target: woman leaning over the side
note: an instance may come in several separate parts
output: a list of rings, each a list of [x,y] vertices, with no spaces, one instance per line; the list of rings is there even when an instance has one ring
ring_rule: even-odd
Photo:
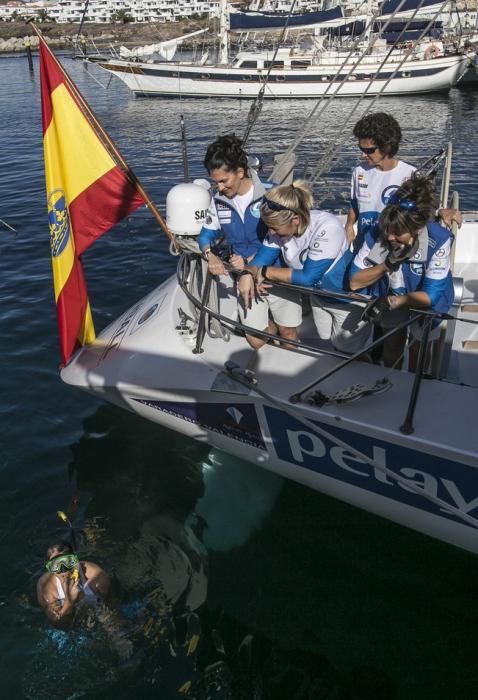
[[[391,197],[389,203],[381,213],[378,222],[366,235],[362,246],[354,259],[350,273],[350,288],[355,291],[364,290],[374,298],[365,312],[365,317],[388,331],[409,318],[412,313],[411,309],[436,312],[437,316],[431,321],[430,342],[438,338],[441,324],[439,314],[448,312],[454,297],[450,260],[452,237],[450,231],[434,220],[435,204],[434,183],[428,178],[415,173],[401,185]],[[422,336],[424,318],[420,322],[416,321],[408,328],[401,328],[384,342],[384,365],[389,366],[401,366],[407,335],[410,335],[409,370],[415,370],[418,353],[418,341]]]
[[[302,320],[302,306],[299,293],[269,284],[275,282],[283,282],[342,293],[346,291],[346,275],[351,256],[345,230],[337,218],[328,212],[312,209],[313,199],[310,188],[306,182],[299,180],[290,185],[274,187],[263,198],[261,208],[261,218],[268,230],[261,247],[240,275],[238,287],[243,302],[239,309],[241,320],[244,324],[259,330],[273,332],[273,323],[277,326],[280,336],[286,339],[298,340],[297,328]],[[369,333],[369,325],[361,321],[362,308],[351,302],[342,302],[321,296],[312,298],[312,312],[319,336],[324,340],[331,340],[335,348],[344,352],[353,353],[365,346]],[[253,347],[262,347],[264,339],[249,336],[248,340]],[[281,255],[286,267],[278,267],[273,265]]]

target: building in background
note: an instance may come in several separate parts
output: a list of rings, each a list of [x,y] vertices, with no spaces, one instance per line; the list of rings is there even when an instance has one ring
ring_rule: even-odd
[[[219,0],[90,0],[84,22],[101,23],[111,23],[117,21],[124,21],[125,16],[131,22],[172,22],[197,15],[204,15],[217,16],[219,8]],[[0,6],[0,20],[8,21],[20,17],[33,16],[46,19],[60,23],[73,23],[81,21],[85,5],[84,0],[35,0],[34,2],[24,3],[16,1]]]

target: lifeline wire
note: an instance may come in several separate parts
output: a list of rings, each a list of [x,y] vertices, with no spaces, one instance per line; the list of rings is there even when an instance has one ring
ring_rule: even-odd
[[[329,106],[331,101],[324,99],[328,94],[331,87],[336,83],[341,72],[348,62],[350,58],[355,52],[362,39],[367,37],[371,26],[372,28],[378,13],[371,15],[362,32],[359,36],[353,43],[349,51],[332,80],[327,87],[324,94],[319,98],[314,106],[305,120],[301,129],[292,143],[284,154],[284,159],[287,159],[295,150],[297,146],[301,143],[312,124],[313,120],[317,120]],[[338,89],[330,96],[333,98],[340,88],[342,84],[346,81],[356,67],[360,64],[367,53],[373,46],[378,38],[385,30],[399,11],[406,0],[402,0],[399,4],[378,34],[372,40],[363,51],[356,62],[352,64],[348,72],[338,84]],[[316,113],[321,105],[323,106],[318,113]]]
[[[437,11],[418,37],[404,54],[402,59],[379,91],[370,102],[367,106],[367,109],[363,112],[362,117],[366,115],[372,108],[383,93],[390,82],[396,75],[411,54],[414,49],[426,34],[444,8],[447,4],[449,0],[444,0]],[[337,149],[338,145],[336,140],[327,150],[324,156],[317,166],[309,178],[310,183],[316,182],[324,171],[330,167],[334,161],[337,155]],[[340,135],[343,135],[345,128],[363,100],[365,99],[374,79],[376,78],[392,52],[393,48],[392,46],[377,69],[374,75],[369,81],[363,93],[358,99],[356,103],[344,120],[339,131]],[[402,30],[400,36],[403,34],[423,5],[424,0],[421,1],[408,21]],[[379,35],[384,31],[387,25],[380,30]]]

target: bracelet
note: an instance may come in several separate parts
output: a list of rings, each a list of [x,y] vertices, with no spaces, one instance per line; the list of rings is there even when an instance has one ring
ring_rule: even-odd
[[[245,270],[240,271],[237,276],[238,276],[238,278],[243,276],[246,275],[251,275],[253,278],[254,276],[251,270],[243,269]]]
[[[263,279],[263,280],[267,280],[267,265],[263,265],[261,269],[261,275]]]
[[[209,256],[209,255],[211,251],[211,250],[212,249],[208,248],[204,250],[203,249],[203,254],[206,258],[207,260]]]

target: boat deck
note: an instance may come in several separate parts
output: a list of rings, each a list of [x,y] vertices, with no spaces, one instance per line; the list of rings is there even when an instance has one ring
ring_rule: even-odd
[[[460,452],[462,461],[475,462],[476,440],[473,433],[472,418],[478,392],[476,388],[450,382],[426,379],[422,381],[414,422],[415,434],[405,437],[399,430],[404,421],[415,375],[405,370],[392,369],[360,361],[355,361],[320,383],[319,389],[329,396],[358,383],[370,386],[386,376],[393,386],[384,393],[365,397],[355,402],[322,406],[320,410],[320,420],[348,429],[384,439],[393,435],[394,442],[406,444],[416,441],[426,447],[427,452],[443,458],[446,453],[451,459],[454,452]],[[316,345],[319,354],[290,350],[271,344],[264,345],[258,353],[251,349],[243,337],[232,334],[228,342],[206,336],[203,346],[204,354],[192,356],[214,370],[214,388],[219,394],[223,391],[244,395],[243,386],[217,376],[223,371],[225,362],[234,362],[243,369],[254,371],[260,389],[279,401],[289,403],[290,396],[316,380],[322,375],[342,362],[342,358],[320,354],[320,347],[331,350],[332,344],[318,340],[311,316],[307,316],[299,331],[304,342]],[[221,301],[221,313],[233,318],[236,312],[235,299],[229,296]],[[301,404],[301,411],[316,419],[318,408]],[[461,421],[450,420],[450,415],[461,415],[466,418]]]

